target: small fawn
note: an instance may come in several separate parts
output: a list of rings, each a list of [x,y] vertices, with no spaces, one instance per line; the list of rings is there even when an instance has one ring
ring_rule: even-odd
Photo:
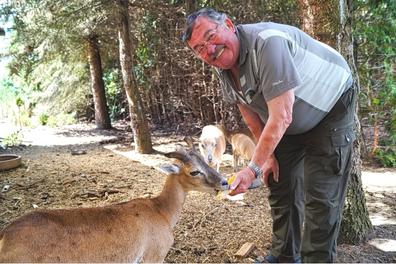
[[[126,202],[103,207],[53,210],[37,210],[19,218],[7,226],[0,234],[0,262],[138,262],[163,262],[174,241],[173,230],[181,215],[182,208],[188,192],[192,190],[216,193],[216,190],[223,190],[228,188],[228,182],[216,171],[207,165],[200,155],[194,150],[181,149],[164,155],[168,157],[177,159],[178,163],[162,166],[161,170],[168,175],[162,191],[157,197],[149,199],[136,199]]]
[[[234,172],[238,171],[239,163],[241,160],[246,162],[250,161],[253,155],[256,146],[252,139],[248,136],[244,134],[240,133],[235,133],[237,134],[232,134],[229,139],[229,143],[232,145],[233,155],[233,164]]]
[[[224,135],[221,129],[217,126],[212,125],[208,125],[203,127],[201,135],[199,139],[199,149],[205,160],[211,167],[215,168],[219,172],[221,161],[222,163],[222,156],[226,149],[226,140]]]
[[[233,160],[233,169],[235,173],[239,170],[240,161],[244,161],[244,165],[252,159],[256,145],[253,139],[253,134],[247,129],[242,130],[241,132],[237,131],[227,131],[225,124],[222,124],[220,128],[225,136],[227,141],[231,144],[232,148]],[[262,186],[261,179],[255,179],[249,188],[250,189],[256,188]]]
[[[220,128],[225,136],[227,142],[231,144],[232,148],[233,160],[233,168],[235,173],[238,169],[240,159],[241,160],[246,161],[250,161],[254,153],[256,145],[253,139],[252,140],[253,136],[250,130],[246,129],[239,131],[231,131],[227,130],[225,124],[221,124]]]

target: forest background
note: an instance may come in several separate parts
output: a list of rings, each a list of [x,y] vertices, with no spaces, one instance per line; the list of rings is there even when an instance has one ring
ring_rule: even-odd
[[[334,30],[339,23],[339,12],[333,9],[339,1],[322,0],[312,1],[303,0],[274,1],[250,0],[245,2],[205,0],[131,1],[127,2],[130,45],[128,48],[131,56],[130,70],[134,87],[132,92],[139,97],[131,98],[123,87],[122,65],[119,6],[123,1],[74,1],[25,0],[4,2],[1,6],[2,22],[13,21],[12,29],[0,35],[9,37],[10,47],[2,50],[2,60],[7,62],[9,72],[1,74],[0,87],[0,119],[10,119],[19,126],[55,125],[95,120],[99,128],[111,128],[111,123],[121,119],[130,120],[128,100],[141,105],[143,121],[148,123],[150,130],[164,129],[187,133],[196,133],[204,125],[223,121],[234,126],[242,126],[238,111],[222,101],[218,82],[210,67],[199,61],[180,39],[186,15],[200,7],[209,6],[225,12],[237,23],[252,23],[260,21],[271,21],[293,25],[302,28],[316,38],[336,48],[338,32]],[[359,116],[363,130],[363,157],[366,161],[390,167],[396,167],[396,106],[396,62],[396,1],[350,0],[354,57],[360,85]],[[12,134],[5,140],[10,144],[18,140],[18,135]]]

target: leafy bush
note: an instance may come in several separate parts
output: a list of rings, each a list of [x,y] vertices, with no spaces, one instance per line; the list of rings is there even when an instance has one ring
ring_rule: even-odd
[[[384,128],[386,132],[379,135],[380,146],[381,150],[378,150],[373,157],[386,166],[394,167],[395,150],[385,150],[384,147],[394,145],[396,141],[396,79],[395,71],[396,37],[396,2],[393,0],[373,1],[357,0],[353,2],[356,9],[354,10],[355,20],[354,36],[356,41],[357,61],[361,89],[359,103],[359,113],[362,117],[367,119],[372,127],[379,126],[375,129]]]
[[[105,84],[107,104],[108,104],[110,117],[113,120],[120,118],[125,116],[125,110],[127,106],[124,101],[124,91],[122,85],[120,73],[117,69],[107,69],[103,75],[103,79]]]
[[[9,135],[8,135],[2,140],[2,144],[1,145],[5,148],[16,146],[19,146],[22,142],[22,136],[20,135],[20,131],[15,131],[17,132],[14,132]]]
[[[39,119],[39,123],[42,125],[47,125],[49,117],[50,116],[44,113],[42,113],[41,115],[40,113]]]
[[[379,149],[375,151],[374,156],[375,158],[382,166],[387,167],[395,168],[396,166],[396,151],[390,148],[387,148],[383,150]]]
[[[74,113],[63,113],[53,116],[49,116],[47,124],[52,127],[59,127],[59,126],[75,124],[77,122],[76,119],[76,114]]]

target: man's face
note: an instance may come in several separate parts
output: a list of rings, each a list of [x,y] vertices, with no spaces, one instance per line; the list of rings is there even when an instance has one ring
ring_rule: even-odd
[[[231,69],[237,62],[239,54],[239,40],[236,35],[234,26],[229,18],[226,19],[225,23],[220,25],[211,20],[206,17],[198,17],[193,27],[191,38],[187,42],[190,47],[199,58],[210,65],[224,69]]]

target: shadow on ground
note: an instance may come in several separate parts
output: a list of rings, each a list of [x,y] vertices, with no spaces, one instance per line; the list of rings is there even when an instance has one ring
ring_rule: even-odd
[[[31,146],[10,149],[2,152],[20,154],[23,158],[23,165],[17,169],[0,173],[0,189],[9,184],[9,190],[0,193],[0,229],[19,216],[37,208],[67,208],[101,206],[125,201],[139,197],[151,198],[161,191],[165,178],[156,168],[160,165],[171,161],[160,155],[142,155],[133,151],[130,143],[132,139],[131,133],[124,128],[105,131],[98,131],[89,126],[80,128],[78,126],[55,130],[44,128],[25,133],[30,137]],[[181,218],[174,231],[176,241],[167,256],[166,262],[177,262],[220,263],[253,262],[256,257],[267,253],[271,243],[271,217],[267,198],[268,190],[262,187],[249,191],[241,204],[225,200],[219,200],[207,194],[197,193],[190,193],[184,206]],[[355,246],[349,245],[339,245],[337,262],[347,263],[356,262],[378,263],[383,262],[396,262],[395,246],[391,240],[396,238],[396,223],[388,222],[396,219],[395,193],[383,188],[370,189],[370,181],[362,180],[365,185],[367,202],[374,226],[374,230],[370,241]],[[183,144],[181,136],[156,134],[153,139],[155,149],[166,152],[174,149],[178,143]],[[247,257],[242,259],[235,257],[235,253],[245,242],[253,242],[256,247]],[[222,173],[232,173],[231,157],[228,153],[222,166]],[[375,174],[375,186],[382,182]]]

